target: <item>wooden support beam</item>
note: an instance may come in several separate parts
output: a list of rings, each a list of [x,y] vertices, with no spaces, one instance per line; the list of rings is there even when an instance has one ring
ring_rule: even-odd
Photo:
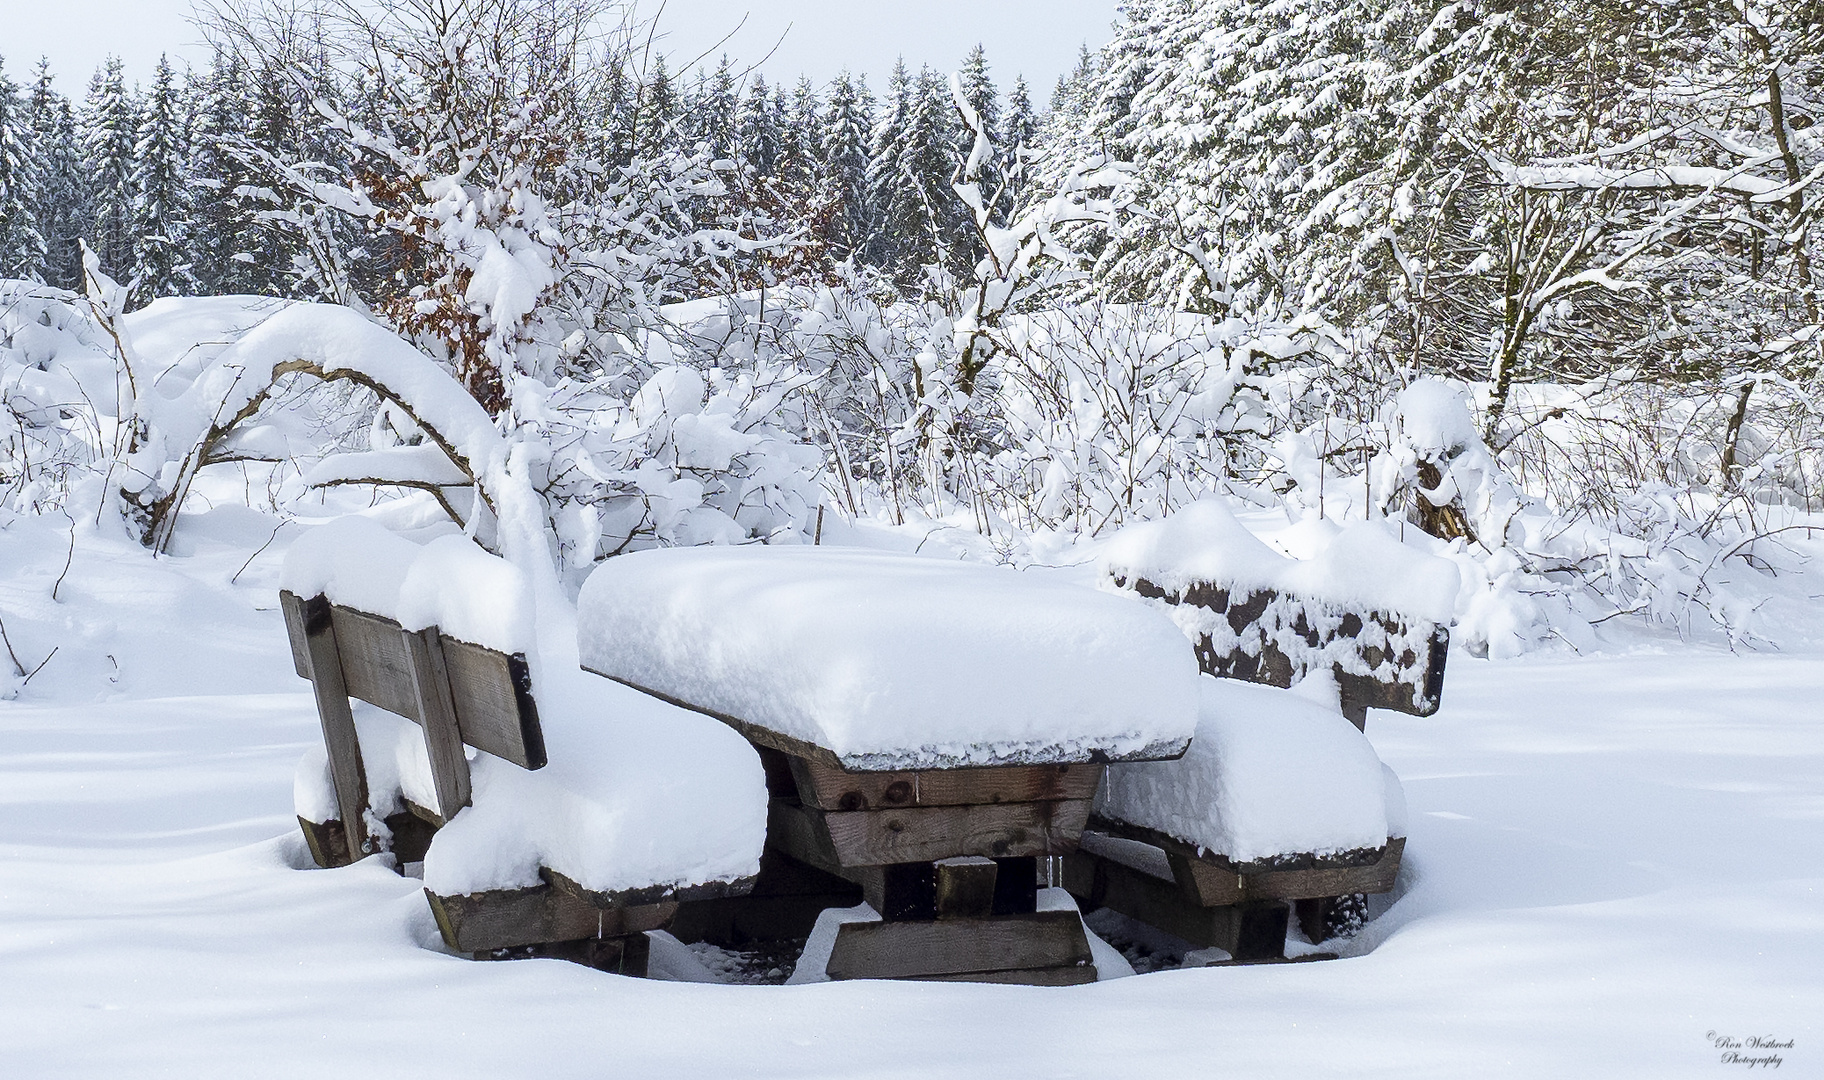
[[[863,901],[863,891],[857,883],[811,866],[770,847],[762,852],[760,870],[749,895],[682,902],[669,930],[683,942],[708,941],[717,945],[737,946],[756,941],[774,941],[807,937],[823,909],[851,907]]]
[[[288,593],[281,595],[287,621],[302,629],[310,678],[326,746],[331,777],[344,830],[349,860],[359,859],[374,849],[364,821],[369,804],[366,777],[331,614],[331,604],[321,595],[304,601]]]
[[[993,913],[999,867],[993,859],[977,856],[966,856],[942,860],[935,863],[935,914],[938,919],[987,917]]]
[[[823,811],[775,799],[769,810],[769,836],[774,844],[801,860],[836,872],[842,868],[930,861],[964,855],[1007,858],[1066,853],[1074,849],[1091,808],[1088,800],[961,806],[912,807],[901,810],[859,811]]]
[[[1093,799],[1103,768],[1095,765],[1037,765],[874,773],[845,771],[820,760],[787,756],[795,778],[796,795],[807,805],[824,810],[851,811],[908,807],[1037,802]]]
[[[435,626],[418,631],[401,631],[407,662],[406,667],[425,740],[441,818],[448,823],[460,809],[471,804],[472,789],[470,771],[458,722],[440,635]]]
[[[1079,916],[1073,911],[1051,911],[1020,915],[938,921],[852,922],[840,926],[826,970],[831,979],[877,978],[902,979],[1065,967],[1090,967],[1092,956]]]

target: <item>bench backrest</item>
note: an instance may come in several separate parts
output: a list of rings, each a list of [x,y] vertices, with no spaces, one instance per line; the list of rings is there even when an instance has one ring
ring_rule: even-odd
[[[394,620],[329,602],[325,596],[304,598],[283,590],[280,595],[297,673],[312,682],[349,857],[356,858],[373,849],[364,823],[369,804],[366,776],[349,700],[354,697],[418,723],[423,730],[437,795],[436,819],[446,821],[470,801],[471,786],[464,744],[532,770],[544,767],[546,754],[526,658],[441,636],[436,627],[409,632]]]
[[[528,769],[539,769],[547,762],[527,660],[523,653],[508,654],[445,636],[439,638],[462,742]],[[330,603],[328,610],[348,695],[423,725],[410,669],[403,629],[395,620]],[[312,676],[304,612],[308,602],[288,592],[281,594],[297,675],[307,679]]]
[[[1361,727],[1368,707],[1384,708],[1418,716],[1432,716],[1439,708],[1450,633],[1445,625],[1384,611],[1356,611],[1335,603],[1268,590],[1239,591],[1203,582],[1174,593],[1142,577],[1114,576],[1111,583],[1152,599],[1202,608],[1215,618],[1211,629],[1195,637],[1193,646],[1202,671],[1212,675],[1286,688],[1316,670],[1330,669],[1341,691],[1344,714]]]

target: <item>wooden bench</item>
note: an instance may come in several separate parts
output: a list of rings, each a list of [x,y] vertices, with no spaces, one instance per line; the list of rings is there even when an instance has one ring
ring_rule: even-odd
[[[313,858],[320,867],[341,866],[385,847],[401,864],[423,860],[437,830],[472,802],[471,780],[465,745],[532,771],[546,766],[546,751],[527,659],[442,635],[436,627],[407,632],[394,620],[332,603],[324,596],[306,597],[280,592],[297,674],[312,682],[339,816],[322,822],[298,819]],[[738,894],[752,886],[752,879],[680,887],[655,886],[612,893],[594,892],[546,867],[540,886],[452,895],[425,894],[448,947],[478,959],[552,955],[627,974],[645,974],[648,941],[643,932],[665,928],[683,900]],[[390,839],[369,829],[370,793],[350,698],[412,720],[422,728],[435,788],[435,807],[402,798],[407,810],[384,819]]]
[[[1065,886],[1087,909],[1103,906],[1159,928],[1195,946],[1222,948],[1238,963],[1282,959],[1290,916],[1295,913],[1307,938],[1315,944],[1359,925],[1367,895],[1392,890],[1404,848],[1404,837],[1390,837],[1384,846],[1327,855],[1291,852],[1267,859],[1239,863],[1152,829],[1104,816],[1091,816],[1082,846],[1065,860]],[[1169,591],[1142,577],[1113,576],[1110,583],[1167,605],[1195,605],[1228,625],[1220,648],[1215,633],[1203,633],[1192,644],[1204,674],[1286,688],[1313,673],[1328,670],[1338,684],[1344,716],[1363,730],[1369,706],[1429,717],[1439,709],[1449,637],[1447,626],[1382,610],[1354,610],[1328,601],[1267,590],[1234,590],[1204,583]]]

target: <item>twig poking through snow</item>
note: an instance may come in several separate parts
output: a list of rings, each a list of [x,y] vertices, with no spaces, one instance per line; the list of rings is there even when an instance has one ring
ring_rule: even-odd
[[[59,600],[58,592],[72,564],[75,539],[75,521],[66,511],[65,515],[70,525],[70,538],[64,566],[53,586],[52,597],[55,602]]]
[[[0,643],[4,643],[15,670],[15,677],[24,677],[26,673],[24,668],[12,646],[5,630],[4,621],[0,619]]]
[[[291,521],[281,521],[270,534],[268,540],[252,553],[231,578],[229,584],[235,584],[240,574],[246,570],[257,557],[267,549],[276,538],[278,532]]]

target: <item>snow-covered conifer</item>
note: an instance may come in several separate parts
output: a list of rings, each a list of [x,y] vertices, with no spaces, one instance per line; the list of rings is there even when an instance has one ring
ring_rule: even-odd
[[[91,243],[105,270],[129,278],[137,261],[138,247],[133,231],[136,188],[135,146],[139,127],[139,111],[126,86],[120,58],[111,56],[92,78],[81,120],[84,163],[93,197],[90,231]]]
[[[30,111],[17,86],[0,65],[0,278],[40,279],[44,270],[45,244],[37,229],[34,199],[38,183],[35,136],[31,129]]]
[[[185,120],[177,86],[168,59],[160,57],[135,149],[138,170],[133,228],[140,253],[136,269],[138,299],[144,301],[163,296],[184,295],[195,292],[195,282],[190,273],[189,224],[190,194],[185,173],[188,155],[184,135]]]
[[[872,101],[864,80],[854,78],[846,71],[839,73],[829,87],[820,127],[821,142],[820,153],[830,195],[838,201],[831,227],[832,254],[838,259],[858,253],[867,238],[872,216],[868,184],[868,145],[872,119]]]
[[[47,61],[39,61],[27,106],[29,126],[36,149],[36,186],[33,196],[35,230],[46,245],[42,278],[47,284],[72,290],[81,288],[81,258],[79,241],[90,219],[90,189],[84,168],[76,116],[69,99],[56,92]]]

